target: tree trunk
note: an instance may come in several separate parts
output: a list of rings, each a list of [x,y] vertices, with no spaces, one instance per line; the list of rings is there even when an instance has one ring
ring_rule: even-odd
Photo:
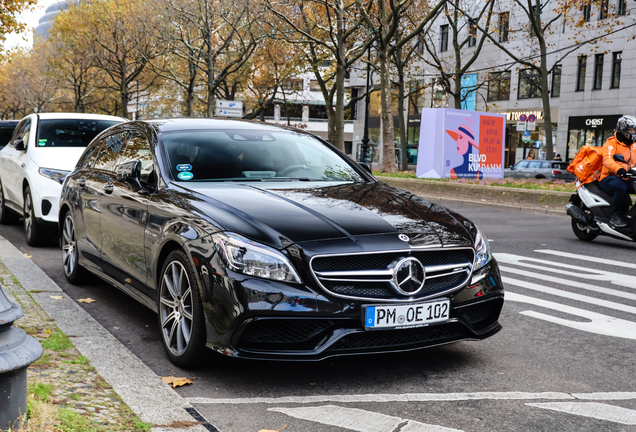
[[[336,103],[334,117],[335,117],[333,126],[334,130],[334,135],[332,144],[342,151],[345,152],[344,143],[344,99],[345,87],[344,89],[345,72],[344,65],[339,61],[337,65],[336,74]]]
[[[405,103],[405,87],[403,67],[400,67],[398,71],[398,122],[400,130],[400,161],[399,161],[400,170],[404,171],[408,171],[407,150],[408,123],[405,117],[405,112],[404,107]],[[397,56],[401,56],[400,51]]]
[[[328,126],[327,139],[328,142],[336,146],[336,130],[335,126],[336,122],[336,116],[332,105],[326,102],[326,110]]]
[[[383,130],[382,134],[383,138],[382,167],[382,172],[393,173],[397,171],[395,154],[394,133],[394,128],[392,108],[392,88],[388,60],[387,47],[378,47],[378,53],[380,64],[381,86],[381,101],[382,113],[381,118]]]
[[[550,102],[550,93],[548,85],[548,72],[547,67],[546,46],[544,42],[541,46],[541,61],[540,65],[541,87],[541,96],[543,104],[544,118],[544,129],[545,139],[546,159],[549,160],[553,160],[554,155],[551,117]]]
[[[121,102],[122,106],[121,107],[122,117],[127,118],[128,118],[128,103],[129,99],[128,88],[127,84],[125,83],[125,79],[126,78],[122,77],[122,83],[120,87],[121,98]]]

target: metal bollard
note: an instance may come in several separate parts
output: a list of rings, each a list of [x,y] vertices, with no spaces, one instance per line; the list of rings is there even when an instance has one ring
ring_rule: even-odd
[[[20,425],[22,416],[26,413],[27,401],[27,367],[33,362],[40,358],[43,353],[43,349],[40,343],[20,328],[13,326],[13,322],[23,316],[23,310],[19,305],[11,303],[7,298],[0,286],[0,431],[5,431],[11,428],[15,429]]]

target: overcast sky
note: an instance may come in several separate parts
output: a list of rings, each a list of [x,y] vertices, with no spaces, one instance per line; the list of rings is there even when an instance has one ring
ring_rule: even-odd
[[[5,48],[7,50],[11,48],[19,46],[26,47],[32,47],[32,42],[33,30],[38,24],[39,19],[43,16],[47,7],[59,0],[39,0],[37,6],[32,11],[26,12],[21,15],[20,22],[26,23],[28,27],[26,31],[19,35],[15,34],[9,34],[6,39]]]

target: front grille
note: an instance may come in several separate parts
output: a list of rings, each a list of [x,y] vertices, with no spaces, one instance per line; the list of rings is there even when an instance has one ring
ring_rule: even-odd
[[[251,323],[243,333],[241,337],[241,342],[250,344],[271,343],[277,344],[296,343],[306,342],[326,329],[332,326],[333,322],[326,320],[313,320],[283,319],[274,319],[272,320],[259,320]]]
[[[311,267],[317,280],[325,290],[337,296],[369,300],[400,301],[410,301],[434,296],[440,293],[446,293],[465,284],[470,276],[474,255],[473,249],[469,248],[459,249],[413,250],[404,251],[342,255],[318,256],[312,259]],[[420,291],[411,296],[399,293],[392,281],[392,273],[398,262],[408,257],[416,257],[425,268],[427,273],[425,283]],[[447,267],[439,271],[439,266]]]
[[[332,351],[345,351],[361,349],[378,348],[386,348],[405,347],[445,341],[469,338],[473,335],[465,326],[459,323],[449,323],[449,324],[409,329],[391,330],[371,331],[351,334],[337,341],[329,350]]]

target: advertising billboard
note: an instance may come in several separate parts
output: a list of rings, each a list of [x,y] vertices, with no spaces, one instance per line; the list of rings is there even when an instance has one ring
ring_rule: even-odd
[[[482,112],[441,108],[422,109],[422,115],[418,153],[418,159],[416,175],[421,178],[472,178],[476,179],[491,178],[503,178],[505,150],[505,115]]]

